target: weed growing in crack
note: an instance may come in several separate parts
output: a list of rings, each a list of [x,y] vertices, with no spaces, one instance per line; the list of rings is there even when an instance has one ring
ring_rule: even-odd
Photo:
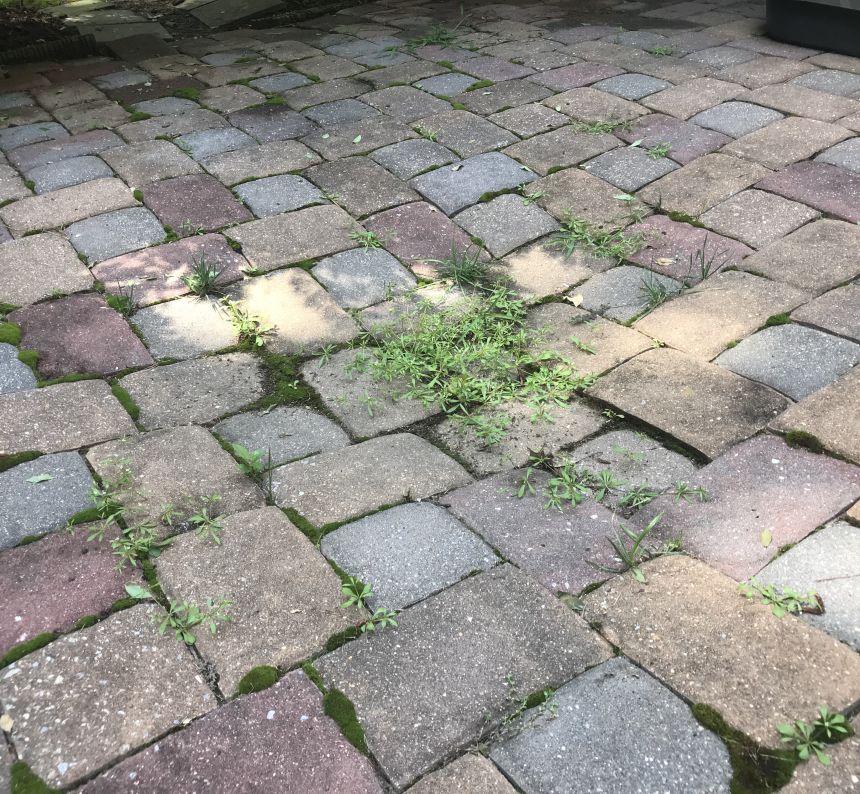
[[[187,522],[197,535],[205,541],[210,541],[216,545],[220,545],[223,526],[220,518],[215,511],[214,504],[222,498],[218,495],[200,497],[200,505],[197,512],[188,517]]]
[[[467,17],[461,13],[461,18],[453,28],[446,27],[445,25],[440,23],[433,25],[429,31],[425,34],[408,40],[404,46],[408,50],[413,51],[420,47],[434,45],[444,48],[453,47],[464,36],[457,32]],[[400,48],[394,47],[395,52]]]
[[[357,229],[349,233],[349,238],[366,249],[380,249],[383,245],[383,241],[375,232],[361,229]]]
[[[522,197],[524,205],[529,206],[537,201],[545,195],[545,191],[537,189],[527,193],[526,185],[521,185],[518,189],[518,191]]]
[[[529,695],[520,692],[513,674],[508,673],[504,680],[506,691],[507,712],[499,725],[489,736],[484,739],[484,744],[496,743],[534,728],[542,718],[553,720],[557,718],[558,706],[553,689],[548,688]],[[490,723],[493,715],[485,714],[484,719],[486,723]],[[526,720],[524,715],[529,710],[533,711]]]
[[[820,706],[818,716],[813,722],[811,726],[802,720],[796,720],[791,723],[783,724],[776,726],[782,742],[790,746],[796,753],[799,760],[806,761],[813,755],[825,766],[830,764],[831,759],[824,751],[827,744],[833,744],[851,735],[846,717],[840,713],[831,713],[826,706]]]
[[[188,645],[194,645],[197,639],[193,630],[201,626],[215,636],[221,623],[233,622],[228,608],[233,605],[230,600],[222,597],[217,599],[208,598],[202,607],[186,601],[171,602],[165,615],[153,615],[152,621],[158,628],[158,633],[164,636],[168,629],[173,630],[176,638]],[[127,584],[126,591],[131,597],[139,600],[150,599],[157,600],[147,588],[135,584]]]
[[[125,317],[131,316],[136,308],[135,289],[134,283],[130,282],[124,285],[118,282],[116,284],[116,292],[105,295],[105,300],[108,305]]]
[[[643,306],[640,316],[647,314],[660,306],[671,298],[683,292],[683,285],[663,281],[650,271],[642,277],[640,289],[640,296]]]
[[[266,325],[261,318],[251,313],[239,302],[225,298],[222,303],[226,310],[230,321],[237,335],[239,342],[254,347],[263,347],[266,337],[272,330],[271,326]]]
[[[347,608],[353,606],[360,608],[367,608],[367,601],[373,594],[372,588],[365,584],[355,577],[350,576],[345,579],[342,584],[341,590],[346,599],[341,605],[342,608]]]
[[[670,46],[663,45],[659,46],[656,46],[646,52],[656,56],[661,57],[665,57],[670,56],[674,54],[674,49]]]
[[[372,633],[379,629],[397,626],[396,617],[396,613],[392,610],[384,608],[377,608],[369,619],[361,625],[360,629],[361,633]]]
[[[651,147],[646,150],[646,153],[649,158],[657,160],[667,156],[670,151],[670,145],[667,143],[661,143]]]
[[[223,271],[219,259],[212,262],[206,260],[205,253],[201,253],[198,257],[192,257],[191,272],[180,277],[183,284],[195,295],[202,297],[214,291],[214,284]]]
[[[681,554],[681,540],[674,540],[657,547],[649,547],[645,545],[645,541],[662,519],[664,513],[658,513],[640,533],[623,524],[620,525],[621,533],[616,533],[615,538],[607,538],[615,553],[615,557],[619,563],[619,567],[610,567],[588,560],[589,565],[603,572],[614,574],[618,574],[630,571],[636,580],[641,583],[646,583],[646,578],[640,567],[642,563],[661,556]]]
[[[611,119],[609,120],[601,121],[575,122],[571,125],[576,132],[590,134],[605,134],[612,133],[617,130],[629,131],[633,123],[629,120],[623,120]]]
[[[562,229],[553,236],[549,243],[550,247],[561,251],[569,258],[577,248],[582,247],[589,253],[597,257],[614,259],[619,262],[639,251],[645,244],[645,237],[642,233],[629,234],[620,229],[609,230],[604,229],[584,219],[568,214],[562,222]]]
[[[423,138],[427,140],[433,142],[437,142],[438,138],[439,131],[430,129],[430,128],[419,125],[414,128],[417,133]]]
[[[450,257],[443,259],[432,259],[427,261],[435,265],[440,277],[458,286],[478,287],[486,284],[489,279],[489,262],[481,257],[481,248],[471,248],[459,250],[452,244]]]
[[[798,615],[802,613],[817,614],[822,614],[824,610],[821,598],[817,593],[811,592],[801,594],[787,587],[780,587],[771,583],[763,584],[754,578],[739,585],[739,591],[749,599],[761,598],[761,603],[771,606],[772,613],[776,616],[781,618],[788,614]]]

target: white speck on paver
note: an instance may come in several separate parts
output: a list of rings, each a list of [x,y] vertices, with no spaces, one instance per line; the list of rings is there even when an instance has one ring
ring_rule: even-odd
[[[271,720],[274,718],[275,714],[275,710],[269,710],[266,716],[267,720]]]

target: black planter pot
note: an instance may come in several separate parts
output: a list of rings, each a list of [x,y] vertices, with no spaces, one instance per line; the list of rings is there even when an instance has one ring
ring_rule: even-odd
[[[793,44],[860,57],[860,0],[767,0],[767,31],[772,38]]]

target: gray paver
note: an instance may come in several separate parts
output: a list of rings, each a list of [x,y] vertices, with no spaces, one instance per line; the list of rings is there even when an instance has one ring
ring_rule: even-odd
[[[827,163],[840,167],[847,170],[860,173],[860,137],[854,137],[829,148],[815,157],[816,161]]]
[[[72,224],[67,228],[66,233],[74,247],[92,262],[100,262],[109,258],[140,249],[163,241],[165,232],[155,215],[147,208],[137,207],[109,213],[82,220]]]
[[[259,91],[266,93],[273,93],[278,94],[297,87],[311,83],[305,76],[292,72],[267,76],[259,78],[250,82],[250,86]]]
[[[234,128],[203,130],[180,136],[174,139],[174,144],[187,153],[196,160],[202,160],[215,155],[230,151],[234,151],[249,146],[256,145],[256,141],[249,135]]]
[[[482,755],[475,753],[468,753],[440,769],[427,775],[408,790],[408,794],[515,794],[515,790],[494,765]]]
[[[134,109],[140,112],[144,112],[154,116],[167,115],[178,115],[198,108],[197,103],[190,100],[177,97],[164,97],[162,98],[142,101],[134,104]]]
[[[275,141],[258,146],[225,153],[210,158],[202,165],[225,185],[234,185],[247,179],[254,179],[282,174],[307,167],[320,161],[320,157],[298,141]]]
[[[23,146],[44,141],[68,137],[69,133],[62,125],[51,121],[47,121],[7,128],[0,130],[0,149],[7,151]]]
[[[592,134],[579,132],[575,127],[566,126],[559,129],[540,134],[506,148],[504,153],[518,160],[539,174],[544,175],[551,171],[577,164],[583,161],[601,154],[619,145],[617,138],[607,133]]]
[[[473,113],[457,110],[451,110],[426,117],[421,123],[421,127],[433,133],[438,141],[462,157],[466,158],[501,148],[516,142],[517,138],[508,131]]]
[[[541,104],[535,103],[509,109],[492,114],[488,119],[492,122],[509,130],[522,137],[529,137],[541,133],[547,132],[567,124],[569,118]]]
[[[821,615],[802,613],[803,619],[843,641],[856,649],[860,649],[860,605],[857,588],[851,581],[855,578],[860,548],[860,529],[842,521],[838,521],[807,537],[768,565],[755,576],[758,581],[788,588],[800,593],[817,592],[824,602],[825,610]]]
[[[678,165],[666,157],[653,157],[641,148],[626,147],[607,152],[584,164],[583,169],[615,185],[627,193],[632,193],[647,184],[677,169]]]
[[[9,162],[22,171],[28,171],[34,168],[78,157],[97,154],[123,144],[123,140],[113,133],[105,130],[95,130],[70,137],[38,143],[16,149],[9,153]]]
[[[477,79],[469,75],[458,73],[449,73],[419,80],[415,85],[424,90],[436,95],[447,96],[454,96],[464,91],[472,85],[477,82]]]
[[[681,284],[673,278],[628,265],[623,265],[594,276],[577,289],[576,294],[582,296],[582,307],[588,310],[620,322],[627,322],[643,311],[647,300],[645,285],[651,283],[657,283],[672,291],[680,290]]]
[[[450,163],[457,159],[456,155],[438,143],[423,138],[405,141],[381,148],[372,153],[371,158],[384,167],[400,179],[407,180],[424,172]]]
[[[468,483],[472,479],[461,466],[427,442],[411,434],[405,433],[376,438],[341,450],[319,454],[275,469],[276,503],[282,507],[292,507],[310,521],[319,525],[349,519],[406,499],[422,499]],[[336,487],[339,497],[335,503],[331,498],[332,489]]]
[[[609,649],[575,614],[511,566],[504,566],[471,578],[407,610],[398,617],[398,628],[344,647],[315,662],[325,682],[342,690],[355,704],[369,747],[390,779],[402,788],[443,758],[474,742],[512,708],[505,682],[507,675],[521,691],[528,692],[558,685],[609,655]]]
[[[307,108],[302,114],[323,127],[328,127],[357,122],[369,118],[375,117],[380,115],[379,111],[355,99],[342,99]]]
[[[213,663],[219,677],[219,686],[225,694],[232,694],[243,676],[257,666],[266,665],[288,668],[305,658],[321,651],[329,637],[363,620],[363,612],[359,608],[342,609],[341,581],[307,538],[276,507],[266,507],[258,510],[233,514],[225,519],[219,543],[215,544],[190,533],[176,539],[159,558],[157,564],[159,579],[169,599],[200,604],[215,592],[231,601],[232,622],[220,627],[216,637],[205,631],[198,632],[196,645],[203,656]],[[237,569],[253,570],[253,576],[236,576]]]
[[[740,342],[737,346],[717,356],[716,363],[750,379],[767,384],[795,400],[800,400],[837,379],[860,361],[860,345],[815,329],[793,323],[764,329]]]
[[[115,148],[103,153],[102,157],[117,173],[133,187],[143,186],[150,182],[199,172],[200,168],[196,163],[170,141],[154,140]]]
[[[424,503],[397,506],[345,525],[324,536],[320,546],[322,552],[342,569],[373,588],[373,596],[367,601],[371,609],[382,607],[394,610],[400,610],[455,583],[472,572],[489,569],[498,561],[491,549],[440,506]]]
[[[514,188],[534,180],[536,176],[505,155],[498,153],[486,153],[469,158],[450,166],[445,166],[417,177],[410,181],[410,185],[430,201],[436,204],[447,214],[452,214],[476,202],[485,193]]]
[[[348,436],[339,426],[326,417],[308,408],[297,406],[278,406],[273,409],[236,414],[215,425],[212,429],[217,435],[231,443],[240,444],[252,452],[258,450],[262,453],[263,466],[276,466],[314,454],[343,448],[350,443]]]
[[[417,284],[414,276],[386,251],[372,248],[359,248],[339,253],[322,260],[310,270],[312,275],[325,286],[329,293],[339,305],[345,308],[363,308],[381,301],[391,296],[408,291]]]
[[[768,125],[783,118],[783,114],[771,109],[740,101],[729,101],[718,105],[693,116],[690,121],[706,128],[717,131],[734,138],[738,138]]]
[[[793,319],[860,342],[860,284],[849,284],[826,293],[792,312]]]
[[[63,527],[66,521],[76,513],[91,506],[89,493],[93,480],[82,458],[75,452],[65,452],[46,456],[24,463],[0,473],[0,548],[9,548],[27,536],[40,534]],[[28,480],[45,477],[45,481],[33,482]]]
[[[94,156],[83,156],[37,167],[27,172],[27,177],[35,183],[34,193],[40,194],[101,178],[113,176],[113,171],[106,165],[104,161]]]
[[[159,606],[142,604],[120,612],[87,629],[67,635],[14,664],[0,681],[0,698],[14,722],[12,734],[25,760],[34,772],[51,785],[69,785],[94,772],[118,756],[143,745],[168,730],[215,707],[215,696],[209,691],[186,649],[169,633],[162,638],[151,624],[151,617],[163,614]],[[124,649],[124,664],[116,665],[117,649]],[[62,686],[63,697],[57,697],[57,686]]]
[[[281,106],[265,105],[237,111],[228,116],[229,122],[255,138],[261,143],[297,138],[312,132],[315,126],[310,120],[299,114]]]
[[[36,388],[36,378],[29,366],[18,359],[18,349],[8,343],[0,343],[0,394],[4,394]]]
[[[280,175],[255,180],[237,186],[233,191],[257,217],[265,217],[291,211],[324,201],[321,192],[303,177],[292,175]]]
[[[792,80],[791,84],[842,96],[853,96],[860,91],[860,74],[854,74],[850,72],[833,69],[821,69],[800,76]]]
[[[552,700],[558,709],[551,714],[527,711],[512,728],[524,727],[521,733],[492,748],[490,757],[527,794],[536,794],[550,790],[574,792],[609,791],[692,791],[727,794],[733,774],[728,752],[719,737],[701,728],[686,704],[656,680],[625,659],[617,657],[587,671],[555,692]]]
[[[631,73],[619,75],[594,83],[593,88],[614,94],[628,100],[637,100],[666,89],[670,87],[670,83],[647,75]]]
[[[558,224],[554,218],[532,203],[527,203],[523,197],[511,194],[506,194],[485,202],[471,206],[456,216],[455,221],[471,235],[480,239],[493,256],[500,257],[523,245],[558,229]]]

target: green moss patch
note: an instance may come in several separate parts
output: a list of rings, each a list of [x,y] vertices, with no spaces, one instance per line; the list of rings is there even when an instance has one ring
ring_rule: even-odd
[[[256,403],[252,408],[263,409],[271,406],[306,401],[312,396],[310,390],[299,378],[299,359],[295,356],[285,356],[274,353],[264,348],[257,348],[256,352],[267,366],[269,385],[269,394]]]
[[[29,654],[48,644],[55,639],[57,635],[53,633],[42,633],[26,641],[13,646],[0,660],[0,670]]]
[[[49,786],[36,775],[35,775],[27,764],[21,761],[17,761],[11,766],[10,773],[10,794],[54,794],[60,791]]]
[[[293,508],[285,508],[284,511],[288,518],[314,545],[318,545],[323,534],[321,530],[305,518]]]
[[[245,695],[262,691],[274,685],[279,679],[280,675],[276,667],[266,665],[262,665],[254,668],[242,677],[235,689],[234,695]]]
[[[769,327],[788,324],[791,323],[791,319],[788,313],[780,313],[778,314],[772,315],[765,321],[765,327]]]
[[[26,349],[19,351],[17,359],[35,371],[38,365],[39,357],[38,351]]]
[[[304,662],[301,668],[305,674],[320,691],[324,695],[327,690],[318,671],[316,669],[311,662]]]
[[[70,373],[65,375],[50,379],[41,380],[37,383],[40,388],[58,384],[100,379],[101,375],[94,373]]]
[[[20,345],[21,337],[21,331],[19,326],[10,322],[0,322],[0,343],[6,343],[16,346]]]
[[[363,730],[358,721],[353,703],[342,692],[336,689],[331,689],[323,696],[323,705],[324,713],[336,722],[345,738],[357,749],[366,756],[369,752],[365,742]]]
[[[174,97],[183,98],[195,101],[199,100],[200,94],[199,88],[191,87],[187,87],[183,88],[180,88],[174,91]]]
[[[808,432],[800,430],[792,430],[785,433],[784,437],[786,442],[793,447],[801,447],[816,453],[820,454],[824,452],[824,447],[818,438],[814,435]]]
[[[111,391],[132,419],[136,422],[140,415],[140,409],[126,389],[118,383],[111,384]]]
[[[331,636],[326,643],[325,650],[326,654],[332,652],[348,642],[353,640],[360,636],[360,629],[357,627],[350,627]]]
[[[25,451],[6,455],[0,455],[0,472],[10,469],[20,464],[34,460],[42,456],[43,453],[36,451]]]
[[[465,92],[470,92],[492,86],[494,84],[493,81],[487,80],[480,80],[467,88]]]

